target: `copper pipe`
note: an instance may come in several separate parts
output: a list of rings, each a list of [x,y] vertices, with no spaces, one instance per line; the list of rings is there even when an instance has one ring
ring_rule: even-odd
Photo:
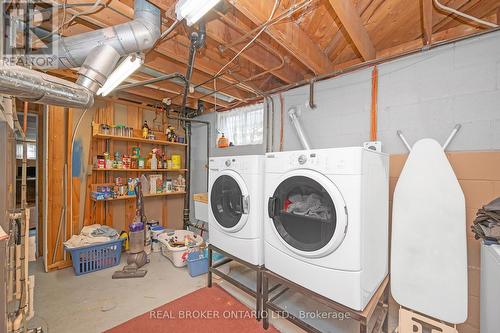
[[[284,99],[283,94],[279,93],[280,105],[280,140],[279,151],[283,151],[284,135]]]
[[[372,84],[371,115],[370,138],[371,141],[376,141],[377,139],[377,110],[378,88],[378,70],[376,65],[375,65],[372,71]]]
[[[410,50],[402,53],[368,61],[353,65],[343,69],[333,71],[316,76],[313,78],[316,82],[336,77],[372,66],[377,65],[398,59],[407,56],[430,50],[442,46],[477,37],[493,32],[500,31],[500,28],[493,28],[488,30],[452,39],[434,43],[431,46],[427,45],[426,46]],[[265,96],[285,92],[295,88],[303,86],[309,83],[311,79],[304,79],[304,80],[281,87],[270,90],[265,92]]]

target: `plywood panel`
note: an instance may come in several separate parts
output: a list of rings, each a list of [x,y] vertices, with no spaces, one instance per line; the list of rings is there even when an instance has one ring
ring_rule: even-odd
[[[63,183],[66,158],[66,113],[65,108],[50,106],[48,110],[48,131],[50,134],[48,140],[48,160],[47,185],[47,220],[46,224],[47,230],[47,245],[48,261],[49,267],[54,264],[63,262],[63,247],[62,243],[64,240],[64,225],[61,225],[61,233],[57,242],[60,223],[64,224],[66,220],[63,210],[64,202],[64,198]],[[58,244],[56,248],[56,241]]]

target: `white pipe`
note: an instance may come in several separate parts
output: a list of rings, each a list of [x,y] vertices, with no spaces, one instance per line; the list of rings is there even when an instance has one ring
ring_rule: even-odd
[[[402,132],[402,131],[399,130],[398,129],[397,134],[400,138],[408,150],[409,151],[411,152],[412,149],[410,145],[407,141]]]
[[[460,129],[461,128],[461,124],[457,124],[454,128],[449,136],[443,146],[443,150],[446,150],[449,145]]]
[[[439,8],[444,11],[446,11],[470,20],[475,21],[475,22],[492,28],[496,28],[500,26],[491,22],[486,21],[467,14],[466,14],[455,9],[444,5],[439,2],[438,0],[434,0],[435,5]]]
[[[306,136],[299,119],[297,114],[297,110],[294,106],[288,110],[288,112],[289,116],[296,130],[297,134],[302,146],[304,150],[309,150],[312,148],[311,147]]]

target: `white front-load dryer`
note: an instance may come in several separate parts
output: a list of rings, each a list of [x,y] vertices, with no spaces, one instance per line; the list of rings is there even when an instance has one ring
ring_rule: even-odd
[[[263,233],[262,228],[263,214],[263,189],[264,155],[247,155],[247,156],[215,157],[209,159],[209,188],[208,192],[209,218],[209,242],[224,251],[254,265],[263,265]]]
[[[317,293],[356,310],[362,310],[388,273],[388,155],[357,147],[271,153],[266,154],[265,167],[264,251],[266,268]]]

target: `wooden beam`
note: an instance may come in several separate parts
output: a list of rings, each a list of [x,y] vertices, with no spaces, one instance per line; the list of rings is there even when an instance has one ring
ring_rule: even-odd
[[[423,37],[424,45],[430,45],[432,42],[433,16],[433,0],[421,0],[422,2],[422,19],[423,33]]]
[[[414,40],[382,50],[377,52],[377,58],[387,58],[422,49],[425,46],[422,37]],[[465,25],[462,25],[439,32],[433,33],[433,41],[436,42],[444,41],[470,35],[482,31],[482,29]],[[335,70],[343,70],[355,65],[359,65],[362,61],[358,58],[353,60],[335,65]]]
[[[240,57],[260,68],[260,70],[265,71],[275,68],[270,74],[275,76],[285,83],[291,83],[303,79],[303,73],[291,69],[275,52],[271,52],[258,43],[254,43],[240,55]],[[206,24],[207,37],[213,40],[218,44],[226,45],[232,41],[240,38],[243,34],[229,25],[224,23],[220,20],[209,20]],[[152,3],[163,9],[171,21],[175,20],[173,12],[170,9],[172,5],[170,1],[156,0],[151,0]],[[236,54],[244,44],[242,42],[242,46],[238,45],[230,48]],[[233,57],[232,51],[226,55],[227,60],[223,61],[222,66]],[[221,55],[212,53],[210,56],[213,58]],[[245,32],[251,29],[247,26]],[[207,45],[206,49],[210,49]],[[205,55],[209,55],[205,51]]]
[[[376,54],[375,48],[372,42],[357,10],[352,1],[353,0],[329,0],[330,3],[335,13],[339,19],[360,55],[365,60],[370,60],[375,58]]]
[[[496,13],[496,21],[499,26],[500,24],[500,7],[498,7]]]
[[[309,35],[305,32],[293,21],[285,21],[268,27],[265,32],[279,44],[294,56],[298,60],[316,74],[327,72],[332,68],[331,62],[320,47],[311,39]],[[260,25],[268,19],[274,5],[274,1],[237,0],[232,2],[233,6],[255,24]],[[280,6],[281,11],[286,9]]]

